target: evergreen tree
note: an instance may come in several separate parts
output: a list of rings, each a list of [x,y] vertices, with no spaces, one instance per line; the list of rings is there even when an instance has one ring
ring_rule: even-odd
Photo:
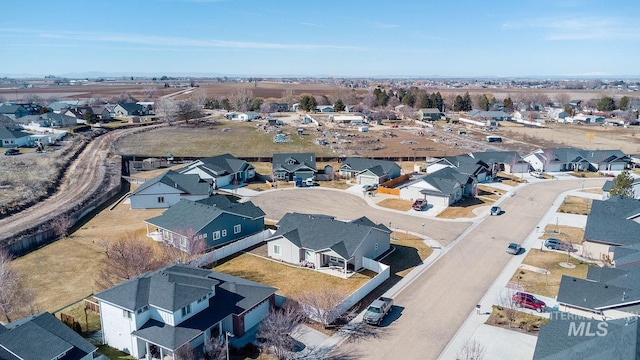
[[[619,100],[618,107],[621,110],[628,110],[629,107],[630,99],[628,96],[624,96]]]
[[[335,112],[338,112],[345,111],[346,107],[342,100],[341,99],[337,99],[333,106]]]
[[[610,195],[611,197],[619,195],[625,198],[634,198],[633,185],[633,178],[629,172],[626,170],[621,173],[615,178],[614,183],[610,190]]]
[[[464,109],[465,104],[464,103],[463,97],[459,95],[457,95],[454,102],[454,111],[463,111]]]
[[[480,100],[480,102],[479,107],[483,110],[488,111],[489,109],[490,102],[486,94],[483,94]]]
[[[473,103],[472,102],[471,98],[468,92],[466,92],[462,99],[463,99],[463,106],[462,110],[464,111],[468,111],[472,110]]]
[[[597,109],[600,111],[611,111],[615,110],[615,102],[613,98],[607,96],[603,96],[599,101],[597,105]]]
[[[435,98],[436,101],[434,105],[433,106],[437,107],[440,111],[444,111],[444,106],[445,108],[444,101],[441,94],[438,92],[437,91]]]

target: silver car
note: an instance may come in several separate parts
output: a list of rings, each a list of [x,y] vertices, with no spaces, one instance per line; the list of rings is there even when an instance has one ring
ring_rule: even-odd
[[[521,250],[521,246],[519,244],[515,243],[510,243],[507,248],[507,253],[514,255],[515,255],[519,254]]]

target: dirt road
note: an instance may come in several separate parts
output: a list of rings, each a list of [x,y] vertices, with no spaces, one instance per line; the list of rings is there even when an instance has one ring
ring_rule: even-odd
[[[140,128],[115,130],[94,139],[82,152],[66,171],[59,187],[55,193],[43,201],[20,212],[0,220],[0,241],[10,238],[21,231],[43,221],[48,221],[57,215],[70,209],[84,200],[93,196],[99,189],[108,167],[118,164],[110,147],[118,138],[141,130]]]

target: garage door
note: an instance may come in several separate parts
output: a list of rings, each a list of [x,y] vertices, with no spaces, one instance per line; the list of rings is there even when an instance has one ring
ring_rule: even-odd
[[[245,325],[245,331],[247,331],[256,325],[265,317],[266,317],[269,311],[269,301],[265,300],[262,304],[255,308],[245,315],[244,321]]]
[[[372,177],[368,176],[359,176],[358,179],[359,184],[364,185],[372,185],[377,184],[377,178]]]

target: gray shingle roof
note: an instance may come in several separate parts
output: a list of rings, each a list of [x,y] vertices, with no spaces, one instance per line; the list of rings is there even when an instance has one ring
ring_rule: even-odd
[[[316,251],[330,249],[334,251],[345,259],[350,259],[364,240],[373,229],[390,232],[385,226],[370,226],[371,221],[364,218],[360,218],[353,222],[344,222],[325,216],[317,216],[309,214],[293,213],[288,213],[277,223],[278,229],[271,238],[283,236],[299,247]]]
[[[576,315],[558,312],[553,312],[551,316],[549,323],[541,327],[535,349],[533,360],[594,359],[605,359],[634,360],[640,358],[639,338],[640,340],[639,322],[636,318],[629,321],[625,319],[613,320],[608,320],[605,325],[601,325],[601,320],[577,317]],[[584,329],[588,326],[592,335],[585,335],[585,330],[579,335],[572,334],[571,326],[574,330],[583,323]],[[595,336],[597,331],[605,336]],[[606,329],[606,333],[601,333],[602,329]]]
[[[199,159],[183,168],[178,171],[183,173],[193,168],[198,168],[215,178],[215,177],[224,176],[230,174],[234,174],[242,171],[246,163],[250,169],[254,167],[245,161],[237,158],[230,154],[226,153],[217,156],[204,158]]]
[[[471,153],[471,156],[482,161],[486,164],[499,163],[510,165],[525,162],[522,158],[517,152],[513,151],[488,151],[484,152],[477,152]]]
[[[463,186],[470,180],[470,176],[466,174],[462,174],[453,168],[446,167],[405,184],[406,187],[422,181],[426,182],[438,190],[435,192],[429,192],[435,194],[450,195],[454,194],[458,186]]]
[[[356,157],[350,157],[345,159],[340,167],[342,169],[346,169],[354,171],[361,171],[374,168],[379,165],[384,174],[388,174],[392,172],[394,168],[399,167],[399,165],[392,161],[384,160],[379,160],[366,158]]]
[[[196,233],[216,218],[225,212],[218,207],[208,205],[185,199],[184,198],[165,211],[162,215],[145,220],[145,222],[176,233],[184,235],[189,231]]]
[[[630,245],[640,242],[638,235],[640,232],[640,224],[627,218],[640,213],[640,200],[624,198],[617,196],[611,198],[603,201],[599,200],[593,200],[590,213],[587,218],[584,237],[585,240],[598,242],[615,245]]]
[[[47,312],[31,317],[25,318],[15,322],[7,324],[5,330],[0,332],[0,359],[9,359],[52,360],[65,353],[67,354],[63,359],[79,359],[96,351],[97,348],[85,340],[79,335]]]
[[[198,203],[207,205],[211,206],[215,206],[224,211],[229,213],[236,214],[248,217],[254,219],[262,217],[266,215],[262,209],[249,201],[244,202],[240,203],[231,201],[224,195],[216,195],[214,196],[196,201]]]
[[[211,186],[206,180],[202,180],[197,174],[181,174],[173,170],[169,170],[145,182],[132,192],[132,195],[135,195],[158,183],[161,183],[177,189],[186,194],[197,195],[205,195],[210,194]]]
[[[0,139],[21,139],[19,138],[29,137],[31,134],[26,133],[21,131],[14,130],[10,130],[6,128],[2,127],[0,127]]]
[[[273,154],[272,163],[272,167],[274,170],[283,169],[289,172],[294,172],[300,169],[307,167],[315,171],[316,169],[316,159],[314,153],[282,153],[278,154]]]

